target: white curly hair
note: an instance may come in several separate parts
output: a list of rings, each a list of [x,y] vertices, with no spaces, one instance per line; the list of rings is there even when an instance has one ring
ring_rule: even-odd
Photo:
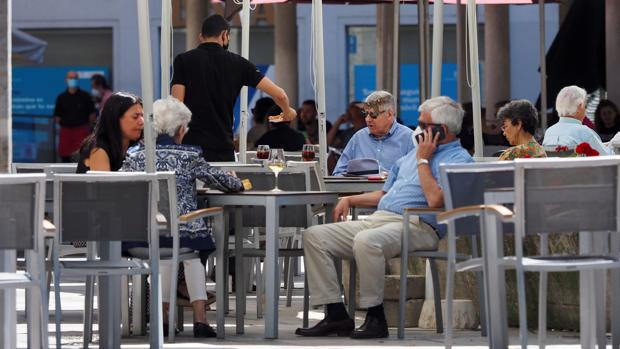
[[[433,122],[440,124],[445,124],[450,132],[454,134],[460,133],[464,115],[464,111],[461,105],[450,98],[446,96],[439,96],[427,100],[419,106],[418,111],[421,113],[429,113]]]
[[[157,134],[167,134],[173,138],[182,126],[186,128],[191,119],[191,111],[179,100],[171,96],[155,101],[153,105],[153,111],[154,127]]]
[[[560,117],[573,116],[577,113],[577,110],[580,104],[581,105],[585,106],[586,102],[587,93],[584,89],[574,85],[563,88],[558,94],[556,98],[556,109]]]

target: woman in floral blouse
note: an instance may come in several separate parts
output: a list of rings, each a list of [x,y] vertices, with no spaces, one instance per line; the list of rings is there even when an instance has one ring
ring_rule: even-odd
[[[516,158],[534,158],[547,157],[544,148],[534,139],[533,135],[538,124],[538,119],[537,112],[533,105],[527,100],[514,100],[503,106],[498,112],[498,117],[503,120],[502,132],[512,146],[502,153],[499,160],[512,160]]]
[[[191,118],[191,112],[183,103],[172,97],[154,102],[154,127],[158,135],[156,143],[156,171],[173,171],[176,175],[178,214],[182,215],[197,209],[196,179],[201,180],[208,187],[227,192],[238,192],[244,190],[240,179],[211,166],[204,160],[200,147],[180,144]],[[216,333],[207,323],[205,312],[205,304],[207,299],[205,269],[198,258],[183,261],[186,282],[194,314],[194,337],[215,337]],[[203,220],[195,220],[188,223],[179,223],[179,232],[181,253],[192,251],[213,251],[215,247],[210,230]],[[121,171],[145,171],[145,155],[144,148],[142,147],[128,155],[122,167]],[[161,268],[162,285],[170,285],[171,264],[169,260],[161,260]],[[140,245],[126,242],[123,247],[131,254],[139,254]],[[159,244],[163,248],[172,248],[172,237],[162,237]],[[164,301],[164,333],[168,333],[166,326],[168,302]],[[162,300],[169,300],[169,287],[162,287]]]

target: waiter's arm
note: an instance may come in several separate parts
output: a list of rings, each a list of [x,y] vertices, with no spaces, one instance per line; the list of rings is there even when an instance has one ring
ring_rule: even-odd
[[[270,95],[274,100],[277,105],[281,108],[283,112],[283,116],[286,121],[291,121],[296,115],[296,111],[289,106],[289,100],[287,95],[284,90],[271,81],[268,77],[263,77],[256,87],[260,90]]]
[[[174,84],[173,86],[172,84],[171,95],[177,99],[182,102],[184,102],[185,90],[185,86],[180,84]]]

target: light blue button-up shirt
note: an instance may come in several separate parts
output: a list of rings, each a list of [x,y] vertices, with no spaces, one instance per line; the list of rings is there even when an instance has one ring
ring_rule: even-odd
[[[568,117],[560,117],[559,121],[554,125],[548,128],[544,135],[543,146],[558,146],[556,145],[566,146],[574,148],[581,143],[586,142],[594,149],[598,151],[602,155],[607,155],[611,154],[611,148],[605,147],[601,140],[601,139],[595,131],[584,125],[579,120]]]
[[[409,128],[394,121],[389,131],[385,136],[378,138],[372,135],[367,127],[356,132],[346,146],[334,170],[332,175],[337,176],[342,176],[346,172],[348,161],[353,159],[370,158],[378,160],[382,170],[389,170],[397,160],[411,151],[414,147],[412,137],[413,131]]]
[[[400,158],[392,168],[383,188],[386,193],[381,199],[378,205],[379,210],[389,211],[402,215],[405,208],[427,208],[428,204],[420,183],[416,155],[416,151],[412,151],[404,157]],[[446,144],[442,144],[438,146],[429,163],[432,174],[440,188],[441,188],[439,166],[443,163],[455,164],[474,162],[469,153],[461,146],[460,139]],[[436,228],[442,238],[445,233],[445,227],[438,225],[434,215],[424,215],[419,218]]]

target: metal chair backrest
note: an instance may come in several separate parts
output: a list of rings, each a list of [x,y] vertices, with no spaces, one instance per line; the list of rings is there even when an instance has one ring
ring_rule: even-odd
[[[324,191],[326,190],[323,176],[320,170],[320,166],[318,161],[312,161],[308,162],[304,161],[288,161],[288,166],[295,167],[301,167],[305,166],[309,168],[309,182],[307,185],[308,190],[317,191]]]
[[[151,201],[157,199],[155,184],[157,178],[155,174],[140,174],[108,175],[96,174],[73,174],[55,175],[54,180],[54,222],[57,228],[58,237],[60,242],[81,241],[150,241],[153,220]]]
[[[444,203],[446,210],[449,210],[470,205],[479,205],[484,204],[484,192],[490,189],[509,188],[513,188],[514,184],[514,166],[513,162],[504,161],[500,162],[490,162],[463,164],[445,164],[440,166],[440,175],[444,196]],[[462,218],[455,221],[454,226],[456,236],[478,234],[480,231],[479,218],[471,216]],[[505,224],[504,231],[508,232],[515,231],[511,224]]]
[[[42,240],[41,230],[43,222],[45,187],[45,176],[42,174],[2,174],[0,178],[0,250],[33,250],[37,251]]]
[[[287,191],[308,191],[312,189],[310,178],[310,166],[288,166],[278,175],[278,185],[280,189]],[[259,166],[257,167],[240,167],[235,170],[238,177],[242,179],[248,179],[252,182],[253,190],[261,191],[273,189],[275,184],[275,176],[271,170]],[[288,206],[280,209],[280,227],[306,227],[311,224],[311,220],[312,214],[309,205],[303,205],[301,206]],[[243,224],[247,227],[265,227],[265,211],[264,207],[254,208],[246,208],[243,209]]]
[[[168,223],[165,228],[160,227],[160,233],[170,236],[172,227],[178,231],[178,216],[177,201],[176,178],[174,172],[157,172],[159,189],[158,212],[164,216]]]
[[[522,235],[588,231],[595,232],[620,231],[620,208],[618,204],[618,184],[620,172],[620,155],[599,157],[552,159],[515,160],[515,210],[517,231]]]

